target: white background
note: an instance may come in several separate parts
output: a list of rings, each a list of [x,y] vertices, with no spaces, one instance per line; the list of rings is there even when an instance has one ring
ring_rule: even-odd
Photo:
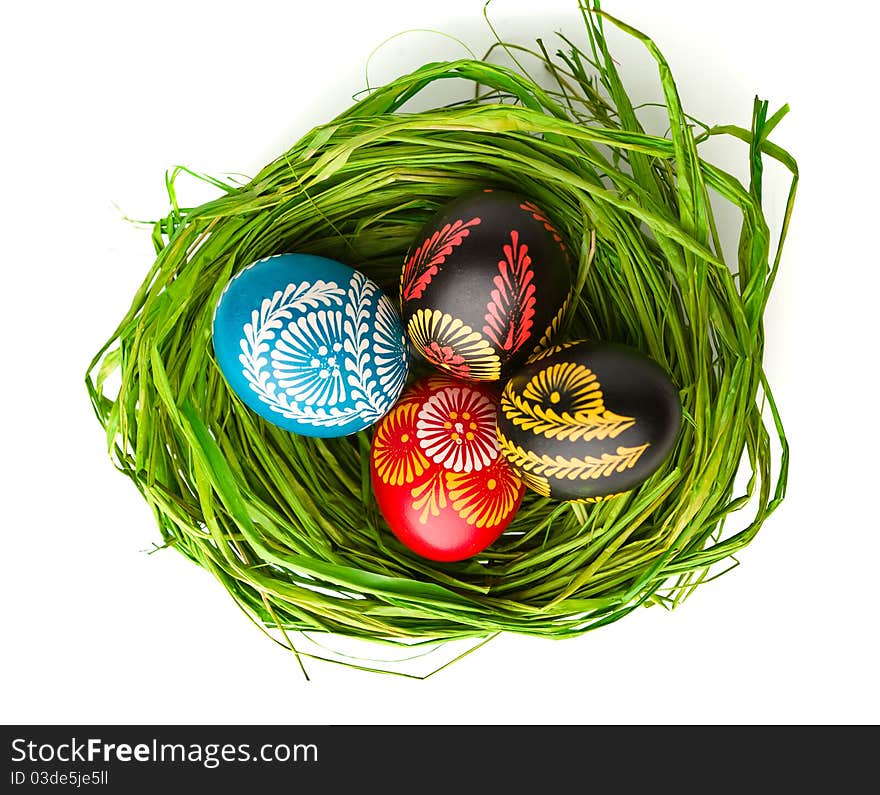
[[[793,447],[789,497],[742,556],[740,568],[700,590],[677,611],[642,610],[607,628],[564,643],[506,636],[422,683],[313,662],[307,684],[291,656],[262,637],[212,578],[172,552],[144,554],[157,537],[151,514],[130,482],[113,470],[83,385],[85,366],[123,313],[152,259],[149,233],[121,218],[153,219],[166,211],[163,172],[178,163],[206,173],[255,172],[313,126],[334,116],[364,84],[364,61],[384,38],[408,28],[437,28],[458,35],[480,53],[491,39],[476,1],[181,3],[16,3],[0,22],[2,174],[2,484],[2,722],[245,723],[876,723],[880,717],[877,678],[878,537],[877,252],[875,40],[860,3],[808,4],[743,0],[735,4],[607,0],[606,9],[654,36],[672,65],[686,109],[708,122],[748,124],[754,93],[793,109],[773,137],[800,160],[802,182],[783,265],[767,315],[767,367]],[[526,42],[559,29],[581,36],[575,0],[494,0],[492,18],[507,38]],[[425,61],[464,55],[460,45],[431,34],[409,34],[384,47],[372,61],[371,80],[382,82]],[[623,76],[635,97],[657,99],[656,71],[645,55],[615,35]],[[777,210],[788,183],[781,169],[767,167],[768,202]],[[744,177],[745,148],[735,144],[717,157]],[[195,204],[212,194],[196,183],[181,181],[182,202]]]

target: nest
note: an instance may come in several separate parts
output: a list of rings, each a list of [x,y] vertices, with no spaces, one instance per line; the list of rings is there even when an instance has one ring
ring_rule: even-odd
[[[154,227],[157,256],[126,316],[90,365],[86,383],[116,466],[133,481],[154,512],[163,541],[212,573],[250,617],[296,651],[296,633],[326,633],[402,644],[492,637],[498,631],[557,637],[575,636],[621,618],[641,604],[675,605],[719,569],[728,569],[784,496],[788,457],[785,435],[762,368],[762,316],[779,260],[797,181],[796,164],[766,137],[787,109],[768,118],[766,102],[755,101],[752,129],[702,126],[684,114],[669,68],[651,40],[599,11],[584,9],[588,46],[580,50],[567,39],[552,59],[541,43],[535,52],[546,87],[523,71],[475,59],[429,64],[372,92],[329,123],[313,130],[245,185],[216,182],[220,197],[194,208],[177,207],[171,182],[172,211]],[[663,467],[638,489],[594,505],[555,502],[530,491],[506,533],[479,557],[458,563],[434,564],[407,551],[390,532],[371,493],[368,463],[370,432],[327,440],[293,435],[259,419],[229,390],[212,356],[211,324],[214,307],[228,279],[256,259],[290,250],[335,258],[370,275],[394,297],[406,250],[425,220],[443,203],[471,189],[510,188],[529,196],[551,216],[572,253],[574,297],[563,325],[563,337],[614,340],[633,345],[663,365],[680,390],[684,420],[676,448]],[[658,63],[669,127],[665,137],[644,132],[608,51],[602,24],[610,21],[642,40]],[[761,202],[762,154],[780,160],[795,175],[774,256]],[[748,186],[700,157],[698,144],[717,133],[741,138],[751,166]],[[406,114],[400,108],[432,82],[460,77],[477,87],[472,101]],[[741,213],[742,229],[736,258],[724,259],[709,195]],[[724,525],[729,514],[742,508],[737,530]]]

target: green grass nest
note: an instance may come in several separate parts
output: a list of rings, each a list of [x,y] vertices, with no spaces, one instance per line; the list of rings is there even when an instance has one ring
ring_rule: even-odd
[[[684,114],[668,65],[651,40],[596,8],[581,7],[587,35],[583,50],[564,37],[554,57],[540,40],[534,50],[503,44],[514,58],[537,57],[544,88],[524,70],[473,59],[429,64],[370,93],[332,121],[311,131],[245,185],[217,183],[221,197],[191,209],[178,208],[170,179],[171,213],[155,225],[156,258],[124,319],[89,367],[86,383],[116,466],[133,481],[155,514],[165,546],[172,546],[217,577],[248,615],[296,652],[298,630],[410,645],[468,638],[477,642],[503,631],[558,638],[575,636],[619,619],[643,603],[674,606],[718,569],[728,569],[784,496],[788,459],[787,441],[762,368],[762,316],[776,272],[798,180],[795,161],[767,138],[788,108],[768,117],[767,104],[756,99],[751,129],[703,126]],[[445,201],[475,187],[508,187],[526,194],[547,210],[573,250],[575,295],[563,328],[566,338],[594,337],[633,344],[665,367],[679,387],[685,418],[676,448],[664,466],[639,489],[592,506],[556,502],[529,492],[508,531],[480,557],[457,564],[435,564],[413,555],[391,535],[373,500],[368,469],[369,432],[328,440],[295,436],[259,419],[228,388],[213,358],[210,320],[221,291],[234,274],[257,258],[290,250],[337,258],[369,274],[394,296],[405,252],[425,220]],[[664,137],[646,134],[616,70],[602,27],[612,23],[643,42],[658,64],[669,128]],[[792,171],[792,186],[774,255],[761,200],[762,155],[776,158]],[[735,135],[748,145],[749,186],[698,156],[699,143],[716,134]],[[424,112],[406,113],[399,108],[433,82],[451,77],[473,82],[474,99]],[[724,261],[709,196],[733,204],[743,217],[735,265]],[[749,516],[738,531],[724,530],[727,514],[748,507]]]

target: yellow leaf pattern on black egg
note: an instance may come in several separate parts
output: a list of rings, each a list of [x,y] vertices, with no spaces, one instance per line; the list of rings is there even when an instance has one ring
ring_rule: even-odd
[[[606,409],[600,383],[594,373],[587,367],[569,361],[552,365],[540,371],[527,382],[520,397],[509,382],[502,395],[501,408],[506,419],[518,427],[548,438],[575,442],[614,438],[637,423],[634,418],[619,415]],[[555,406],[561,403],[567,405],[568,410],[558,411]]]
[[[501,365],[499,357],[488,340],[461,320],[438,310],[420,308],[411,317],[407,326],[407,332],[413,344],[426,359],[435,365],[464,379],[493,381],[499,379]]]
[[[564,318],[570,302],[570,294],[566,298],[542,336],[532,353],[529,362],[538,360],[550,354],[550,349]]]
[[[514,470],[519,478],[530,488],[544,497],[549,497],[551,493],[551,487],[548,479],[532,471],[531,467],[533,462],[529,456],[502,433],[499,427],[496,431],[501,453]]]
[[[575,345],[580,344],[584,340],[577,340],[575,341],[570,341],[554,345],[548,348],[541,349],[540,346],[536,350],[529,358],[526,362],[526,364],[530,364],[536,362]]]
[[[597,480],[633,468],[651,444],[647,443],[634,447],[619,446],[614,454],[604,453],[600,457],[591,456],[567,458],[558,454],[552,457],[545,454],[539,455],[533,452],[525,450],[508,439],[499,430],[498,435],[500,446],[507,460],[521,473],[532,473],[547,478],[552,477],[571,480]],[[520,473],[520,477],[528,483],[525,477]]]
[[[549,480],[541,476],[525,470],[518,472],[521,479],[528,487],[545,497],[549,497],[551,492]]]
[[[581,498],[568,500],[568,502],[587,504],[594,504],[606,501],[618,497],[623,496],[627,492],[618,492],[615,493],[599,496]]]

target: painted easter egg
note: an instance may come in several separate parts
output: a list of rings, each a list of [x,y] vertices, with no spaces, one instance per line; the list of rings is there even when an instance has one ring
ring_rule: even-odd
[[[525,487],[499,452],[496,430],[497,396],[487,388],[442,375],[424,377],[405,392],[395,406],[374,428],[370,457],[371,478],[376,501],[389,526],[400,541],[421,556],[438,561],[454,561],[473,556],[495,541],[508,525],[519,507]]]
[[[401,275],[400,296],[403,322],[415,350],[440,369],[465,380],[494,382],[519,368],[535,350],[549,346],[563,318],[572,282],[564,241],[544,211],[528,198],[507,191],[489,190],[466,194],[441,208],[419,233],[407,256]]]
[[[213,343],[216,360],[229,386],[247,406],[268,421],[297,434],[320,437],[337,437],[360,431],[377,421],[390,409],[404,387],[408,371],[408,356],[405,334],[392,302],[373,280],[343,264],[327,258],[304,254],[279,254],[259,260],[235,275],[221,294],[213,319]]]
[[[674,446],[682,416],[678,393],[664,370],[657,363],[631,347],[611,343],[579,341],[556,346],[539,355],[509,380],[502,393],[498,422],[498,436],[503,455],[529,487],[543,495],[560,499],[594,501],[601,497],[625,492],[642,483],[659,468]]]

